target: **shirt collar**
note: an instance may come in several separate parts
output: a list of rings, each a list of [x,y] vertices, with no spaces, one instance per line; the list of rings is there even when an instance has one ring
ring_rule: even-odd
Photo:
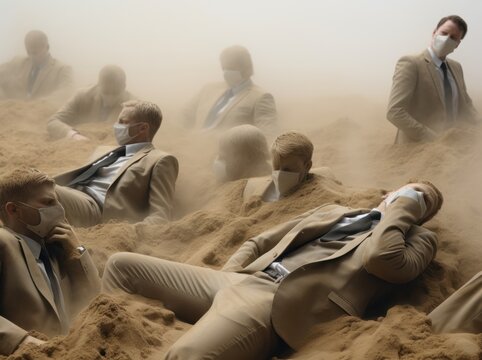
[[[233,95],[236,95],[251,85],[252,85],[252,83],[251,79],[248,79],[237,85],[231,88]]]
[[[439,69],[443,62],[435,53],[431,47],[428,47],[428,50],[431,56],[433,62]]]
[[[150,142],[142,142],[140,143],[130,144],[126,145],[126,157],[132,156],[140,150],[145,147],[151,144]]]
[[[20,234],[17,233],[17,235],[21,237],[27,244],[32,253],[36,259],[37,260],[38,260],[40,255],[41,249],[41,245],[36,241],[24,235]]]

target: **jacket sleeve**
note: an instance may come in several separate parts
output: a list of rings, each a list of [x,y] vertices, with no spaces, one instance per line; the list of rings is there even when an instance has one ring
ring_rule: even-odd
[[[416,141],[433,139],[436,135],[434,131],[420,123],[418,120],[411,116],[408,110],[414,92],[417,84],[418,73],[416,64],[411,57],[406,56],[401,58],[397,63],[394,75],[387,113],[387,119],[395,126],[406,134],[411,138]]]
[[[249,239],[243,243],[240,247],[228,260],[221,270],[226,271],[239,271],[276,246],[281,239],[298,225],[300,222],[320,209],[319,207],[302,214],[294,218],[289,221],[264,232],[257,236]]]
[[[53,115],[49,120],[47,126],[47,130],[51,138],[58,139],[66,136],[71,129],[72,131],[72,127],[78,120],[83,96],[80,92],[72,98]]]
[[[464,78],[462,66],[459,63],[458,66],[461,75],[462,81],[462,85],[461,83],[462,88],[462,92],[463,93],[458,96],[463,96],[465,99],[466,108],[465,110],[464,119],[470,123],[475,124],[479,124],[482,122],[477,110],[476,109],[473,104],[473,102],[467,91],[465,80]]]
[[[158,224],[170,220],[172,211],[175,188],[175,184],[177,179],[179,169],[178,160],[173,156],[169,155],[161,158],[157,163],[153,170],[151,177],[149,195],[149,202],[150,210],[149,215],[144,219],[143,223],[150,224]]]
[[[366,241],[364,248],[363,261],[366,271],[390,283],[406,283],[420,275],[435,257],[437,246],[437,237],[435,233],[417,225],[422,215],[422,211],[418,202],[407,197],[399,197],[388,207],[382,220],[375,228],[371,236]]]
[[[255,104],[254,115],[254,125],[261,129],[265,132],[269,134],[276,134],[278,129],[277,112],[274,97],[270,94],[265,92]]]

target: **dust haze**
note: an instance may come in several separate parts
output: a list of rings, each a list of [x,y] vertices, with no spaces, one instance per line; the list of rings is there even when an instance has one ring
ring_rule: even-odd
[[[0,0],[0,64],[26,52],[22,44],[25,33],[32,29],[44,30],[49,37],[52,56],[73,66],[77,88],[95,84],[101,66],[117,63],[127,72],[127,89],[140,98],[156,102],[163,111],[164,121],[154,142],[157,147],[175,155],[181,164],[176,189],[176,221],[167,225],[133,229],[126,224],[104,224],[91,229],[79,229],[79,235],[95,250],[94,257],[100,271],[109,255],[117,251],[134,251],[218,269],[241,242],[266,228],[316,206],[322,201],[337,201],[350,206],[376,206],[382,190],[393,189],[412,178],[429,179],[442,190],[445,200],[441,213],[428,225],[440,234],[438,261],[445,277],[429,274],[428,285],[419,289],[424,297],[417,310],[429,311],[481,268],[482,235],[482,131],[451,130],[432,143],[393,145],[396,129],[386,119],[386,109],[395,63],[401,55],[420,53],[428,46],[436,23],[444,15],[457,14],[464,18],[469,26],[467,37],[450,57],[462,63],[468,91],[477,109],[482,112],[482,71],[481,24],[482,5],[481,1],[393,1],[371,0],[329,1],[247,0],[238,2],[217,0],[137,1],[132,0],[74,1],[14,1]],[[314,166],[329,166],[343,185],[312,190],[308,199],[301,196],[288,201],[244,209],[239,198],[243,181],[216,187],[211,168],[218,144],[205,134],[189,134],[178,125],[188,102],[206,83],[223,80],[218,57],[222,49],[233,44],[244,45],[251,53],[255,73],[252,81],[274,95],[282,130],[294,129],[304,132],[315,144]],[[45,126],[54,109],[40,102],[28,104],[0,102],[0,172],[22,165],[34,166],[53,175],[85,163],[96,146],[115,143],[110,124],[84,124],[79,127],[93,141],[72,146],[66,139],[48,143]],[[158,328],[165,349],[185,324],[166,323]],[[146,344],[125,344],[130,357],[136,358],[135,349]],[[95,303],[74,326],[82,327],[82,321],[96,312]],[[419,351],[441,348],[442,344],[432,342],[420,347]],[[88,351],[89,344],[75,340],[78,351]],[[333,329],[332,337],[343,337],[343,330]],[[169,317],[164,309],[161,317]]]

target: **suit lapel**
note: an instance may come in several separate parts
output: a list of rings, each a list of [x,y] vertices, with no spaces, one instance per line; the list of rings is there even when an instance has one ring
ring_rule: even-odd
[[[60,321],[60,317],[57,310],[53,296],[52,292],[50,288],[35,259],[27,244],[20,237],[16,236],[20,244],[21,249],[27,266],[33,282],[37,289],[48,302]]]
[[[116,182],[119,178],[128,168],[141,159],[147,155],[150,151],[154,149],[153,145],[151,144],[150,144],[140,150],[131,157],[121,168],[117,173],[114,178],[109,187],[107,191],[107,193],[110,189]]]
[[[428,71],[430,74],[438,95],[443,107],[445,108],[444,92],[442,87],[442,83],[437,69],[435,65],[432,61],[430,53],[426,50],[425,49],[424,56],[425,60]]]
[[[250,85],[235,96],[235,97],[223,112],[220,117],[216,122],[214,126],[214,127],[218,127],[227,117],[227,116],[233,108],[241,102],[249,93],[252,87],[252,85]]]
[[[219,84],[212,89],[204,96],[202,98],[200,103],[200,107],[197,118],[199,122],[197,125],[198,127],[203,128],[211,111],[228,88],[226,85],[222,86]]]

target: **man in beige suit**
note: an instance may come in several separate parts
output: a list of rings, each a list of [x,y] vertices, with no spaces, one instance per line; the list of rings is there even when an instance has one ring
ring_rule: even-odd
[[[404,56],[398,61],[393,78],[393,83],[389,101],[387,116],[388,120],[398,128],[395,143],[421,142],[433,140],[445,130],[449,128],[478,121],[478,115],[467,92],[461,65],[456,61],[446,58],[461,42],[467,32],[467,25],[463,19],[455,15],[441,18],[433,33],[430,47],[421,54],[414,56]]]
[[[463,286],[455,292],[441,304],[432,311],[428,316],[431,318],[434,331],[439,333],[452,332],[466,332],[478,334],[482,332],[482,272],[479,272]]]
[[[133,95],[126,91],[126,75],[123,69],[114,65],[107,65],[100,70],[98,84],[86,89],[81,90],[72,98],[50,118],[47,127],[48,133],[52,139],[65,138],[69,138],[75,140],[88,140],[86,136],[82,135],[74,127],[77,125],[90,122],[102,122],[115,123],[122,108],[122,103],[134,99]]]
[[[0,65],[0,100],[5,99],[16,99],[27,100],[46,99],[57,104],[63,102],[71,95],[73,88],[73,76],[71,67],[64,64],[52,57],[49,52],[49,43],[46,34],[40,31],[30,31],[25,38],[25,45],[28,56],[16,58],[4,64]]]
[[[67,219],[75,226],[90,226],[113,219],[135,222],[154,223],[161,223],[170,219],[176,180],[178,173],[178,163],[175,157],[154,148],[152,141],[161,124],[162,114],[157,105],[149,102],[135,100],[124,103],[118,121],[113,127],[119,147],[85,166],[54,177],[57,184],[56,190],[60,203],[64,206]]]
[[[6,225],[0,229],[0,355],[10,355],[21,345],[29,343],[42,343],[27,332],[33,330],[52,336],[67,332],[71,320],[100,290],[100,281],[98,273],[88,252],[79,242],[70,225],[65,221],[64,212],[55,195],[55,183],[53,179],[34,169],[21,168],[3,176],[0,180],[0,219]]]
[[[175,343],[166,355],[166,359],[240,359],[266,359],[275,352],[280,343],[284,342],[294,349],[298,349],[306,339],[314,325],[345,315],[362,316],[370,303],[394,285],[408,282],[420,275],[436,255],[437,235],[420,225],[438,213],[443,201],[442,195],[431,183],[410,183],[392,193],[375,209],[354,209],[330,204],[321,206],[246,241],[228,261],[222,271],[188,265],[136,254],[118,253],[109,258],[103,277],[103,291],[121,290],[161,300],[165,306],[173,310],[179,318],[196,324]]]
[[[312,156],[314,147],[309,138],[299,132],[289,131],[277,137],[271,147],[272,163],[273,171],[271,176],[263,177],[256,177],[249,179],[245,187],[243,194],[244,202],[256,196],[267,202],[273,202],[290,195],[298,189],[307,180],[315,174],[332,179],[336,178],[330,169],[326,167],[317,168],[312,170]]]
[[[217,129],[225,129],[244,124],[250,124],[256,126],[267,133],[274,133],[277,128],[277,113],[273,96],[257,86],[252,82],[253,68],[250,54],[246,48],[239,46],[233,46],[225,49],[221,54],[220,59],[224,75],[225,82],[207,85],[193,101],[190,105],[186,114],[185,125],[191,128],[208,130]]]

